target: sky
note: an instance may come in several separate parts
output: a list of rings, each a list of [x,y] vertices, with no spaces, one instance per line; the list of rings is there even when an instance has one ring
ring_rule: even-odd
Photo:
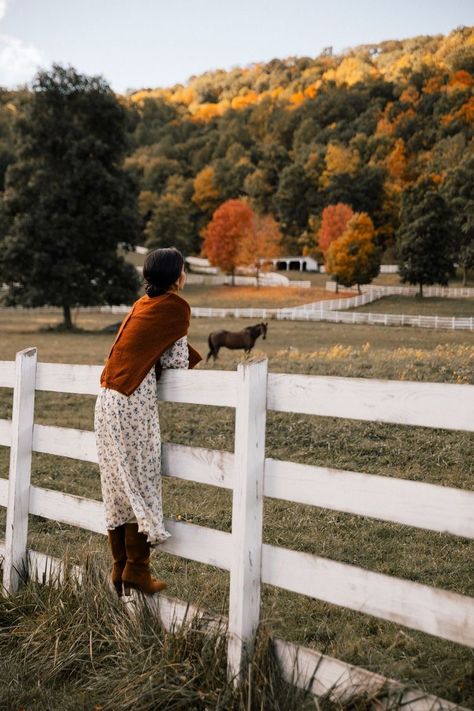
[[[54,63],[71,65],[82,74],[103,76],[117,93],[133,89],[163,87],[185,82],[190,76],[216,69],[223,69],[292,56],[317,56],[324,47],[333,46],[334,53],[359,44],[374,43],[389,39],[402,39],[422,34],[447,34],[458,26],[474,24],[474,0],[323,0],[190,0],[0,0],[0,86],[12,88],[31,82],[38,68],[47,69]]]

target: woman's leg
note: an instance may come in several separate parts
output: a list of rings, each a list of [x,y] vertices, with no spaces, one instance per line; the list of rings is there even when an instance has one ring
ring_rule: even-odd
[[[148,543],[146,535],[138,531],[138,524],[134,523],[125,523],[125,534],[126,564],[122,574],[122,581],[125,588],[132,587],[137,589],[146,594],[151,595],[164,590],[167,586],[165,582],[161,580],[153,578],[150,573],[150,544]]]
[[[109,543],[113,559],[113,564],[111,574],[111,580],[119,597],[122,596],[123,589],[122,582],[122,574],[125,567],[127,558],[126,554],[125,539],[125,525],[121,525],[114,529],[108,529],[108,535]]]

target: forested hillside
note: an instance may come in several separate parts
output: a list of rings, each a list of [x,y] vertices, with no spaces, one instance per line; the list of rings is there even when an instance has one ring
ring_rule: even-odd
[[[329,47],[318,57],[291,58],[225,71],[218,70],[190,78],[186,84],[164,89],[144,89],[122,98],[131,115],[130,149],[125,165],[139,183],[144,242],[158,246],[173,243],[189,252],[200,253],[203,232],[217,206],[231,198],[245,198],[256,212],[271,214],[277,219],[284,238],[284,250],[289,253],[317,252],[317,236],[324,207],[344,202],[355,212],[367,212],[375,227],[377,241],[392,260],[403,192],[428,179],[447,201],[460,190],[444,191],[444,186],[473,180],[474,74],[474,28],[459,28],[447,36],[424,36],[357,47],[335,56]],[[2,92],[0,99],[0,173],[2,181],[7,164],[15,158],[10,126],[21,102],[28,100],[28,92]]]

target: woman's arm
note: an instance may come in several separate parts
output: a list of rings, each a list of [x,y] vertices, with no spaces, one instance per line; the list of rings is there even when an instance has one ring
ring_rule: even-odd
[[[187,337],[185,336],[178,340],[167,350],[163,354],[160,359],[161,368],[166,369],[175,368],[185,369],[189,368],[189,352],[188,348]]]

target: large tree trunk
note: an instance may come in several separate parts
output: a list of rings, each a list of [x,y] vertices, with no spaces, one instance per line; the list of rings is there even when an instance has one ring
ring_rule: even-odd
[[[418,295],[421,299],[423,296],[423,282],[420,282],[419,285],[419,290]]]
[[[465,265],[463,265],[462,268],[462,273],[463,277],[462,282],[462,286],[465,287],[467,286],[467,269]]]
[[[358,290],[358,294],[362,294],[360,285],[358,282],[357,286]]]
[[[234,286],[235,286],[235,271],[236,270],[232,269],[231,274],[231,285]]]
[[[66,330],[72,330],[73,327],[71,315],[71,309],[69,305],[63,305],[63,323]]]

